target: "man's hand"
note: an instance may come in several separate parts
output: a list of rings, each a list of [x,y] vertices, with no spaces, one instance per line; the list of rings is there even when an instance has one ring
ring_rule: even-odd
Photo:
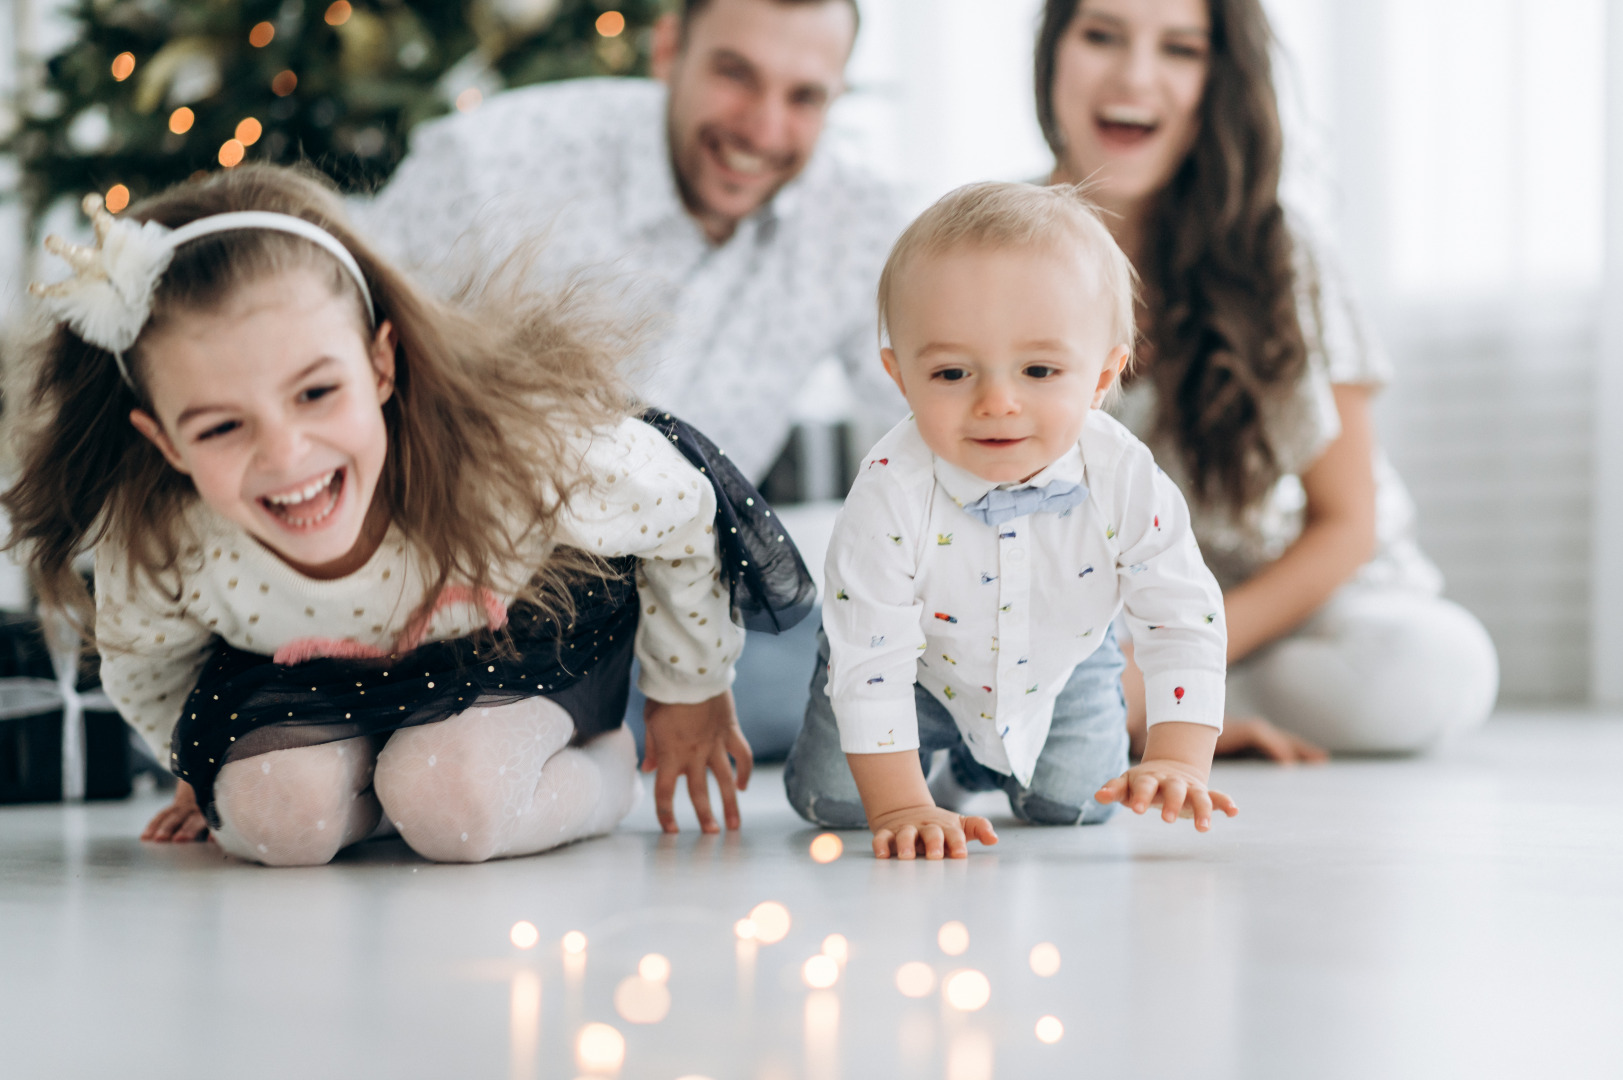
[[[688,792],[703,832],[711,834],[721,832],[712,811],[706,772],[714,772],[720,789],[727,829],[740,828],[737,791],[746,789],[753,765],[753,754],[738,724],[733,698],[729,690],[707,701],[693,705],[647,702],[645,709],[645,744],[642,771],[656,772],[655,803],[658,821],[665,833],[679,832],[673,806],[678,777],[686,777]]]
[[[1215,748],[1215,756],[1226,757],[1256,753],[1271,761],[1286,765],[1298,763],[1319,764],[1326,762],[1329,757],[1327,752],[1313,743],[1282,730],[1265,720],[1257,718],[1226,719],[1223,731],[1218,737]]]
[[[893,851],[898,859],[910,860],[922,855],[925,859],[968,858],[967,840],[977,840],[987,846],[996,844],[998,839],[989,821],[981,817],[959,815],[930,804],[897,808],[872,818],[869,823],[873,836],[873,850],[876,858],[888,859]]]
[[[1104,785],[1093,797],[1101,804],[1119,802],[1136,813],[1143,814],[1153,805],[1161,806],[1163,820],[1171,824],[1181,816],[1193,817],[1197,831],[1208,831],[1214,809],[1233,817],[1239,812],[1237,806],[1227,795],[1207,787],[1204,771],[1177,760],[1148,759]]]
[[[190,784],[183,780],[178,781],[173,802],[157,814],[147,825],[139,838],[144,841],[184,843],[202,840],[207,836],[207,823],[197,803],[194,790]]]

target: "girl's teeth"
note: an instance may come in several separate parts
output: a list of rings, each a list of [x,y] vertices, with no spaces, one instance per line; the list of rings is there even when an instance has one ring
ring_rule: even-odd
[[[335,470],[322,478],[314,480],[299,491],[287,494],[266,496],[265,500],[270,503],[278,505],[289,505],[305,502],[313,498],[330,485],[336,474]]]

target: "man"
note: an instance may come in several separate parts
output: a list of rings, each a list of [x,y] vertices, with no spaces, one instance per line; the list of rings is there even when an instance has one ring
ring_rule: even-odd
[[[657,81],[593,78],[505,92],[468,114],[444,118],[414,131],[412,150],[382,193],[356,215],[381,248],[447,289],[468,271],[467,258],[496,262],[515,245],[535,240],[536,272],[560,283],[581,272],[613,274],[630,293],[631,311],[653,316],[654,340],[633,378],[644,399],[694,424],[724,449],[742,471],[758,482],[786,444],[796,400],[817,362],[838,356],[858,389],[854,397],[889,425],[905,408],[878,361],[873,302],[879,271],[903,220],[891,193],[878,179],[817,152],[830,108],[845,88],[844,71],[859,26],[855,0],[689,0],[682,12],[662,18],[654,30],[652,65]],[[739,710],[752,740],[769,752],[786,752],[798,729],[815,651],[816,617],[780,639],[753,637],[738,670]],[[713,831],[704,768],[716,772],[730,827],[738,822],[723,738],[697,728],[691,733],[659,734],[656,806],[668,831],[675,774],[685,775],[702,828]],[[731,699],[714,713],[715,724],[731,723]]]

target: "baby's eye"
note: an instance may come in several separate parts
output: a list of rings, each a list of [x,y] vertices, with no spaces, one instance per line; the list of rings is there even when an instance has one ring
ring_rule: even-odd
[[[1029,377],[1041,380],[1059,374],[1059,369],[1050,365],[1033,364],[1024,368],[1024,373]]]
[[[338,389],[337,385],[322,385],[308,388],[299,394],[298,399],[301,403],[317,401]]]
[[[223,422],[210,428],[204,430],[195,437],[195,441],[200,442],[225,435],[241,426],[239,421],[232,420]]]

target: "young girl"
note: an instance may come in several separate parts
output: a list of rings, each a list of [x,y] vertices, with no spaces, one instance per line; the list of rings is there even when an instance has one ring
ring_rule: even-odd
[[[714,832],[705,769],[716,772],[730,828],[752,763],[727,690],[742,637],[728,616],[742,608],[787,624],[810,599],[809,578],[764,505],[703,438],[668,416],[640,422],[614,370],[629,341],[576,297],[545,299],[491,285],[454,308],[433,302],[369,251],[343,224],[339,200],[319,182],[293,170],[246,166],[174,188],[115,220],[87,199],[99,242],[94,250],[47,242],[76,269],[71,280],[41,290],[60,323],[38,342],[8,398],[22,474],[3,499],[45,605],[85,611],[87,597],[72,560],[95,547],[95,632],[106,693],[181,781],[175,803],[148,826],[147,838],[192,839],[206,822],[227,852],[269,865],[319,865],[384,823],[427,859],[468,862],[531,853],[612,829],[640,791],[632,739],[621,727],[633,652],[649,702],[647,769],[657,768],[661,823],[674,831],[670,797],[683,774],[703,827]]]

